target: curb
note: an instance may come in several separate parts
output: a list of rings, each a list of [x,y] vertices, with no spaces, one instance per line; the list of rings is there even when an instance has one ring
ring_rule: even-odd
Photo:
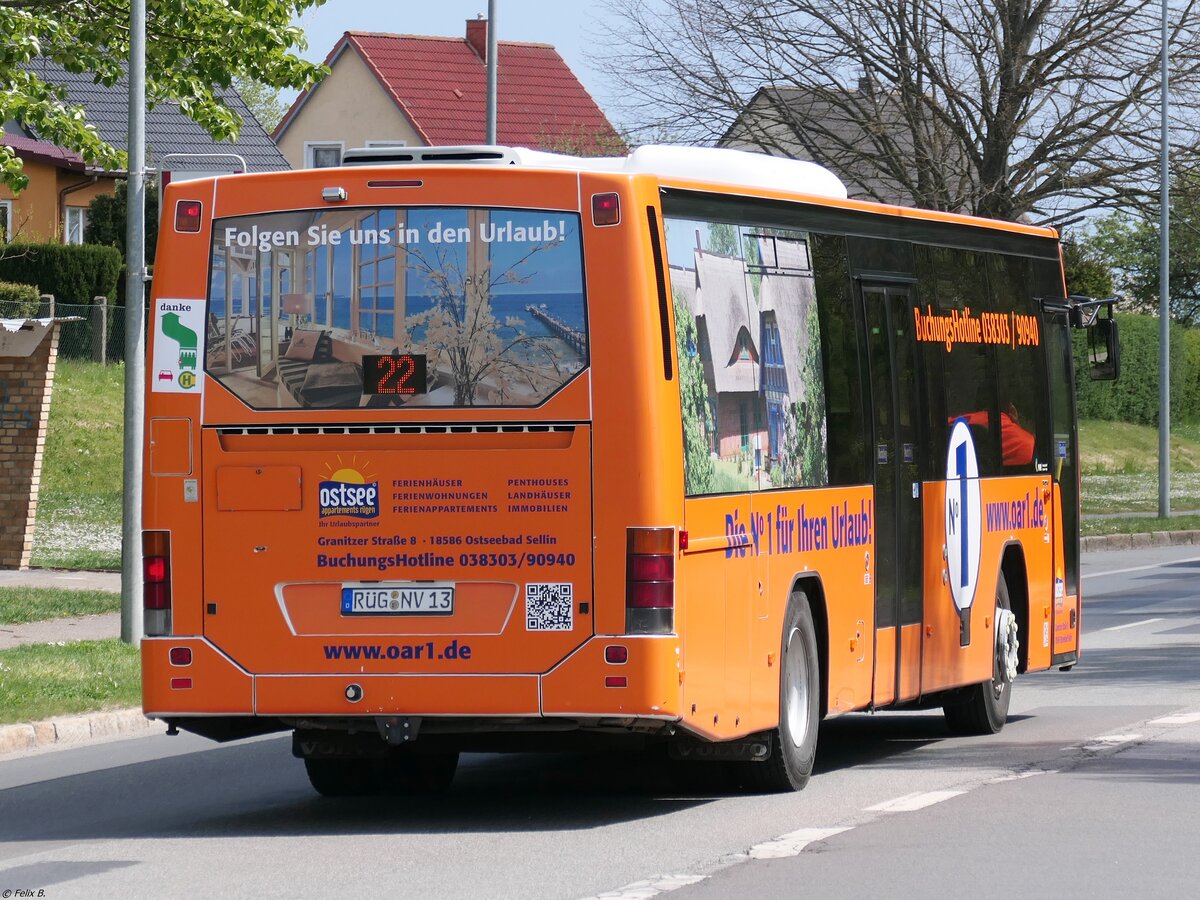
[[[85,745],[115,739],[139,737],[166,732],[165,722],[146,719],[139,707],[45,720],[23,724],[0,725],[0,756]]]
[[[1115,550],[1124,550],[1200,544],[1200,530],[1191,530],[1187,531],[1162,531],[1134,534],[1119,534],[1081,537],[1081,546],[1081,552]]]

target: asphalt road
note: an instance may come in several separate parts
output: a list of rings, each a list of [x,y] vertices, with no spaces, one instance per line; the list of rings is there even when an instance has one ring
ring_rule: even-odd
[[[938,712],[847,716],[823,725],[816,773],[807,790],[797,795],[745,796],[697,787],[682,790],[663,767],[613,753],[465,757],[453,789],[443,797],[330,801],[314,796],[286,738],[269,737],[222,747],[190,736],[158,736],[0,761],[0,890],[45,890],[45,897],[457,897],[516,898],[650,897],[669,888],[679,900],[754,894],[825,897],[909,896],[947,890],[976,897],[1151,896],[1187,894],[1200,877],[1193,813],[1200,801],[1200,551],[1179,547],[1085,557],[1085,656],[1073,672],[1029,675],[1017,681],[1008,727],[990,738],[949,738]]]

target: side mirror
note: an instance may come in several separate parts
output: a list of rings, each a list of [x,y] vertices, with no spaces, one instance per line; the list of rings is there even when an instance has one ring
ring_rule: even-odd
[[[1092,380],[1107,381],[1114,381],[1118,378],[1120,370],[1120,352],[1117,320],[1110,318],[1098,318],[1089,330],[1090,368],[1089,375]]]

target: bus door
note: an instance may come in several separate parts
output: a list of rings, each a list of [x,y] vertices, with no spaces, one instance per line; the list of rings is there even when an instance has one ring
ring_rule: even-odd
[[[863,281],[861,288],[867,329],[873,425],[873,453],[875,477],[875,662],[873,700],[876,707],[916,697],[919,689],[922,609],[922,537],[919,418],[911,287],[906,284],[874,284]]]

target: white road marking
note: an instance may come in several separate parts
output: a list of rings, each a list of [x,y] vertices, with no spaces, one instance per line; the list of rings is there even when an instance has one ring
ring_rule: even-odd
[[[1200,557],[1191,557],[1157,564],[1140,566],[1095,573],[1085,573],[1084,580],[1096,579],[1113,575],[1123,574],[1141,571],[1146,571],[1174,564],[1192,562],[1200,562]]]
[[[1149,724],[1156,725],[1185,725],[1200,722],[1200,712],[1193,713],[1177,714],[1158,718],[1150,720]]]
[[[866,808],[865,811],[889,812],[906,812],[915,811],[955,797],[965,793],[965,791],[955,790],[921,792],[910,794]]]
[[[648,900],[660,894],[665,893],[700,882],[708,876],[685,874],[670,874],[632,883],[618,889],[589,897],[584,900]]]
[[[1108,632],[1122,630],[1132,628],[1164,621],[1163,617],[1157,617],[1139,621],[1110,627],[1102,629],[1099,631]]]
[[[1083,750],[1093,752],[1111,748],[1123,744],[1142,740],[1143,736],[1139,734],[1113,734],[1096,737],[1082,746]]]
[[[752,846],[748,852],[752,859],[775,859],[796,856],[809,844],[850,830],[850,827],[834,827],[830,828],[807,828],[783,835],[771,841]]]
[[[990,781],[989,784],[999,784],[1028,778],[1042,775],[1057,774],[1057,770],[1034,769],[1021,772],[1013,772],[998,776]]]

